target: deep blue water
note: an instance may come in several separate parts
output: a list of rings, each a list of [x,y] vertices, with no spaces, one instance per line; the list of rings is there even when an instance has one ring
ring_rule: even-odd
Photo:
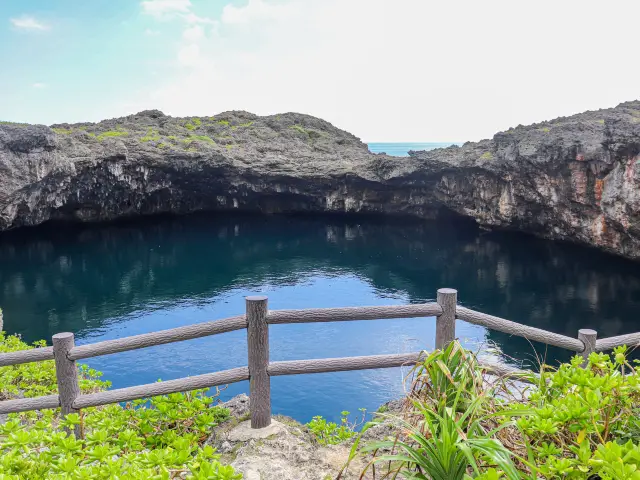
[[[385,153],[392,156],[408,156],[408,151],[432,150],[438,148],[444,148],[453,145],[460,145],[460,143],[452,142],[426,142],[418,143],[405,142],[403,143],[368,143],[369,150],[374,153]]]
[[[513,234],[482,233],[469,224],[374,220],[370,218],[319,217],[312,218],[196,215],[178,218],[155,218],[114,225],[38,228],[0,235],[0,306],[4,309],[5,329],[32,341],[63,331],[75,332],[79,344],[132,335],[242,314],[246,294],[265,294],[272,309],[395,304],[433,301],[438,287],[457,287],[462,305],[575,337],[579,328],[594,327],[603,337],[640,330],[640,265],[586,249]],[[287,360],[407,352],[434,347],[434,318],[409,319],[271,326],[271,360]],[[222,335],[90,359],[88,364],[103,371],[116,388],[221,370],[246,365],[246,338],[243,330]],[[273,377],[273,410],[306,422],[317,413],[335,419],[341,410],[373,409],[403,392],[401,369]],[[458,321],[457,334],[468,347],[476,349],[495,343],[507,358],[531,361],[533,347],[523,340]],[[225,399],[248,388],[246,382],[231,386],[222,394]],[[550,349],[549,360],[568,359],[568,353]]]

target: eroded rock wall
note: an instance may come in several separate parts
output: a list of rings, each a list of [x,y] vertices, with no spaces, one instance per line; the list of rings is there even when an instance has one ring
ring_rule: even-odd
[[[485,227],[516,229],[548,238],[579,242],[634,259],[640,258],[639,199],[640,102],[628,102],[615,108],[586,113],[498,133],[492,139],[428,152],[412,152],[408,159],[374,154],[357,138],[320,119],[293,113],[263,117],[244,112],[228,112],[212,117],[171,118],[155,110],[93,124],[43,126],[0,123],[0,230],[39,224],[49,220],[99,221],[155,213],[184,213],[202,210],[248,210],[269,213],[298,212],[335,212],[407,215],[430,219],[451,212],[471,218]]]

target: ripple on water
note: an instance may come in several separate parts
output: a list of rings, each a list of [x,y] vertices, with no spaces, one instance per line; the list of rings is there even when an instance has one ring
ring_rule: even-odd
[[[465,224],[334,218],[236,217],[200,216],[143,220],[125,224],[79,228],[37,228],[0,236],[0,304],[4,311],[6,329],[31,341],[50,337],[58,331],[75,331],[79,343],[90,343],[242,314],[246,294],[267,294],[272,309],[396,304],[433,301],[438,287],[457,287],[462,305],[574,337],[579,328],[596,328],[602,337],[640,331],[637,314],[640,303],[640,266],[590,250],[512,234],[482,234]],[[433,348],[435,328],[434,318],[272,326],[270,330],[272,361],[406,352]],[[402,369],[273,377],[273,410],[305,421],[318,414],[335,419],[342,410],[375,409],[386,401],[403,393]],[[116,388],[226,369],[246,365],[246,337],[242,330],[217,336],[90,359],[88,364],[103,371]],[[533,363],[533,347],[524,340],[458,321],[456,334],[471,349],[499,348],[506,357]],[[569,359],[569,353],[550,348],[547,353],[550,361]],[[224,398],[247,390],[247,381],[225,389]]]

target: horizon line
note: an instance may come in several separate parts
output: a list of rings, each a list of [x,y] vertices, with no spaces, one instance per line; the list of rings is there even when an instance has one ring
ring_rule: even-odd
[[[442,144],[446,143],[455,144],[462,144],[467,142],[465,141],[409,141],[363,141],[363,143],[370,144],[368,143],[389,144],[425,144],[429,143],[433,144],[435,143]]]

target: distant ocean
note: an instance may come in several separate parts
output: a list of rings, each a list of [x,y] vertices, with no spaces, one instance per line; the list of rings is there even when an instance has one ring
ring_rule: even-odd
[[[374,153],[385,153],[392,156],[408,156],[408,152],[411,150],[417,151],[422,150],[432,150],[438,148],[444,148],[453,145],[461,145],[461,143],[449,142],[429,142],[425,143],[368,143],[369,150]]]

